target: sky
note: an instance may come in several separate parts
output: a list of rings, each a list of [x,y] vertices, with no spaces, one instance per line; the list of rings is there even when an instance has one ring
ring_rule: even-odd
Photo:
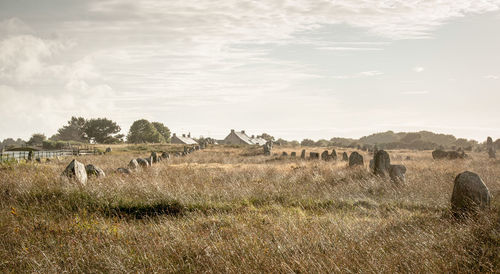
[[[8,137],[28,139],[31,134],[40,132],[50,137],[74,115],[89,118],[105,117],[117,121],[125,135],[133,121],[140,119],[162,122],[178,134],[190,132],[193,136],[224,138],[231,129],[244,130],[250,134],[266,133],[289,140],[349,137],[357,138],[377,132],[427,130],[482,141],[488,136],[500,139],[500,0],[275,0],[271,1],[239,0],[0,0],[0,140]]]

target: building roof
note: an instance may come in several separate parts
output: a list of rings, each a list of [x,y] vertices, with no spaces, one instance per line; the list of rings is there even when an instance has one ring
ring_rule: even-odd
[[[264,145],[268,142],[266,140],[258,137],[256,138],[251,138],[251,142],[254,144],[260,145]]]
[[[237,137],[241,139],[241,140],[247,144],[254,144],[251,139],[248,135],[246,135],[244,131],[238,132],[235,131],[234,133],[235,133]]]
[[[255,145],[253,144],[260,145],[264,145],[266,144],[266,140],[258,137],[256,138],[252,134],[252,137],[250,137],[246,134],[244,130],[238,132],[234,130],[231,130],[231,132],[224,140],[225,144],[232,133],[235,136],[243,143],[249,145]]]
[[[197,142],[191,138],[186,136],[185,134],[178,136],[174,133],[173,137],[171,138],[176,138],[180,140],[182,143],[187,144],[197,144]]]

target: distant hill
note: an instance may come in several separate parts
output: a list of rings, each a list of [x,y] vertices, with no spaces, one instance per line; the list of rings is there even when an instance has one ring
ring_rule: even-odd
[[[470,150],[480,147],[477,141],[458,138],[450,134],[441,134],[428,131],[410,132],[400,132],[396,133],[392,131],[385,131],[387,132],[376,133],[356,139],[335,137],[330,139],[329,145],[344,147],[358,147],[368,149],[375,147],[389,149],[416,149],[420,150],[435,149],[440,147],[448,149],[456,149],[461,148],[466,150]],[[326,141],[320,140],[313,145],[324,145]]]

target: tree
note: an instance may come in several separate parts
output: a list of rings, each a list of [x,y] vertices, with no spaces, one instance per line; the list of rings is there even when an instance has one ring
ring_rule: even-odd
[[[301,142],[301,146],[314,146],[315,144],[315,142],[313,140],[309,139],[303,139]]]
[[[119,139],[112,135],[117,133],[122,129],[115,122],[106,118],[99,118],[95,119],[91,119],[86,122],[83,130],[88,140],[93,140],[97,143],[106,143],[106,144],[119,142]]]
[[[257,136],[257,138],[261,138],[267,141],[274,141],[275,139],[276,138],[266,133],[262,133],[261,135]]]
[[[165,142],[165,138],[158,132],[154,125],[147,120],[143,119],[134,122],[131,126],[126,140],[130,143],[158,143]]]
[[[58,129],[58,133],[51,137],[50,139],[56,141],[77,141],[81,142],[86,141],[87,137],[84,131],[85,127],[87,121],[82,117],[73,117],[66,123],[68,124],[62,127],[63,128]]]
[[[421,137],[422,136],[418,133],[407,133],[405,136],[400,139],[401,142],[406,143],[411,143],[415,141],[420,139]]]
[[[31,136],[32,137],[28,140],[27,144],[31,146],[41,146],[46,139],[46,136],[44,134],[40,133],[36,133]]]
[[[163,123],[157,122],[152,122],[152,124],[158,132],[159,133],[162,135],[165,140],[165,142],[170,142],[170,139],[171,133],[168,127],[166,127]]]

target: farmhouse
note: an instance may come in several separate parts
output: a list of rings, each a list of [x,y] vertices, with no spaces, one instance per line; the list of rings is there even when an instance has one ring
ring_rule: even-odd
[[[185,144],[190,145],[197,144],[197,142],[191,138],[191,137],[189,133],[186,137],[186,134],[182,134],[182,136],[178,136],[174,133],[171,139],[171,143],[174,144]]]
[[[253,144],[260,145],[264,145],[266,142],[266,140],[254,136],[250,137],[246,134],[244,130],[240,132],[236,132],[233,128],[230,133],[223,141],[224,144],[235,145],[255,145]]]

